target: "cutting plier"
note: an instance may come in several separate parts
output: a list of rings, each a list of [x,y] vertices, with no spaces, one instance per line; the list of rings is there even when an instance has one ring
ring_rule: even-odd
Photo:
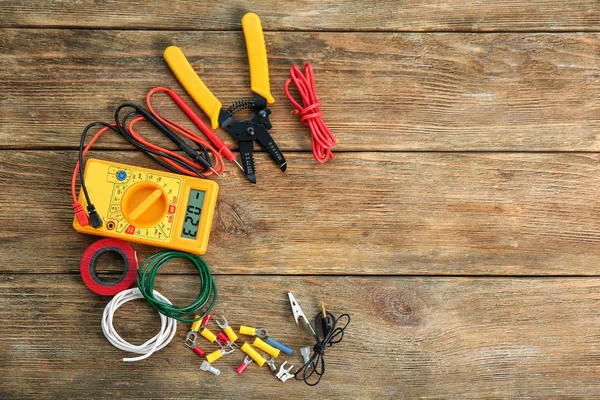
[[[262,27],[259,17],[253,13],[246,13],[242,19],[242,24],[249,61],[251,89],[254,94],[253,100],[243,100],[233,103],[229,108],[225,109],[222,104],[207,87],[196,73],[179,47],[171,46],[164,51],[164,57],[168,65],[184,88],[210,119],[213,130],[219,126],[229,134],[238,144],[246,177],[254,184],[256,180],[253,153],[253,146],[255,139],[269,153],[282,172],[286,170],[286,160],[272,137],[268,132],[272,127],[269,117],[271,110],[266,106],[275,102],[270,90],[267,54]],[[240,121],[235,119],[234,115],[241,110],[253,110],[253,115],[248,120]]]

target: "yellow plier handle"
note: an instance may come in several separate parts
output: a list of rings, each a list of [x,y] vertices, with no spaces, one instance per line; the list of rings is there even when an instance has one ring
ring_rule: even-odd
[[[170,68],[186,91],[203,110],[210,120],[213,129],[217,129],[219,125],[219,120],[222,104],[207,87],[197,74],[179,47],[171,46],[164,50],[163,56]],[[261,23],[259,17],[254,13],[246,13],[242,19],[242,26],[246,44],[250,70],[251,90],[266,99],[267,103],[271,104],[275,102],[270,90],[270,86],[266,46]]]
[[[169,46],[163,53],[164,58],[172,71],[181,84],[198,105],[202,108],[205,113],[209,118],[213,129],[218,128],[219,124],[218,119],[222,104],[212,93],[203,82],[192,67],[180,48],[176,46]]]
[[[270,90],[270,86],[268,64],[266,46],[261,22],[257,14],[253,13],[246,13],[243,17],[241,21],[245,39],[249,63],[251,86],[251,91],[266,99],[267,103],[271,104],[275,102]]]

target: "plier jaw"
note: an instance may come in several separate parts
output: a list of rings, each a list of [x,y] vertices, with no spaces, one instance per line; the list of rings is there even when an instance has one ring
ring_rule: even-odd
[[[164,56],[171,69],[189,94],[210,118],[213,130],[220,126],[238,143],[241,154],[243,168],[247,177],[251,182],[256,183],[253,153],[253,142],[257,141],[270,155],[282,172],[286,170],[287,164],[283,155],[274,140],[268,132],[272,127],[269,117],[271,110],[266,106],[275,102],[270,90],[270,86],[268,64],[265,41],[261,23],[259,17],[253,13],[247,13],[242,19],[242,26],[245,38],[250,68],[250,79],[251,89],[254,94],[253,100],[245,100],[237,102],[227,109],[223,108],[222,104],[206,86],[191,66],[181,50],[175,46],[171,46],[165,50]],[[251,108],[254,112],[250,119],[243,121],[239,121],[234,118],[235,112]]]
[[[254,112],[250,119],[243,121],[239,121],[234,118],[235,110],[230,109],[226,110],[221,110],[219,116],[219,124],[238,144],[241,155],[242,163],[246,176],[250,182],[256,183],[256,178],[253,153],[254,151],[254,141],[258,142],[262,148],[266,150],[283,173],[287,168],[287,163],[281,151],[268,131],[273,127],[269,119],[271,111],[267,106],[266,99],[256,93],[251,105]]]

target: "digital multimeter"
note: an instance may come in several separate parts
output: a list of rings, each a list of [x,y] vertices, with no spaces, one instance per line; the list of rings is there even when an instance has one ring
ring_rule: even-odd
[[[102,227],[81,226],[75,217],[73,224],[74,229],[80,232],[96,235],[117,238],[127,241],[140,243],[198,254],[206,253],[219,187],[215,181],[94,159],[89,159],[84,170],[84,177],[88,192],[103,222]],[[79,196],[79,200],[85,209],[87,203],[82,190]]]

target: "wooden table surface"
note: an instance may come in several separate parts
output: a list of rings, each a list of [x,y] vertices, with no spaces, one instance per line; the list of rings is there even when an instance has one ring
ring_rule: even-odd
[[[475,0],[339,1],[143,1],[0,1],[0,398],[535,398],[592,397],[600,395],[600,198],[600,3],[596,0],[479,1]],[[265,32],[274,97],[272,133],[289,160],[288,172],[281,174],[264,153],[257,154],[258,185],[252,186],[231,166],[218,181],[222,187],[206,259],[220,289],[215,314],[225,314],[232,325],[263,326],[297,351],[287,360],[299,366],[298,348],[311,342],[306,327],[294,325],[286,293],[292,290],[309,316],[314,316],[322,299],[333,313],[349,312],[353,318],[344,341],[326,352],[327,373],[316,389],[294,381],[280,382],[252,364],[241,377],[233,371],[243,358],[240,351],[214,363],[223,372],[219,378],[199,370],[200,359],[182,344],[190,325],[181,323],[173,343],[146,360],[128,365],[104,337],[99,324],[107,298],[94,295],[80,282],[79,263],[83,250],[97,239],[73,231],[69,185],[82,127],[95,120],[110,121],[115,107],[126,101],[142,103],[147,91],[156,85],[182,90],[162,59],[162,50],[177,43],[224,105],[249,94],[248,63],[239,19],[249,10],[260,14]],[[294,115],[282,89],[292,64],[313,63],[324,119],[338,138],[334,161],[318,166],[311,156],[309,134]],[[132,343],[141,343],[156,332],[159,317],[142,301],[127,304],[115,314],[117,330]],[[179,305],[192,300],[198,284],[191,268],[181,263],[161,272],[157,288]],[[155,166],[115,135],[100,139],[94,157],[150,167]],[[115,257],[101,269],[104,275],[118,274],[119,264]],[[134,245],[142,258],[158,251],[154,248]],[[178,117],[175,108],[163,100],[160,111]],[[147,138],[166,144],[155,132],[147,131]]]

